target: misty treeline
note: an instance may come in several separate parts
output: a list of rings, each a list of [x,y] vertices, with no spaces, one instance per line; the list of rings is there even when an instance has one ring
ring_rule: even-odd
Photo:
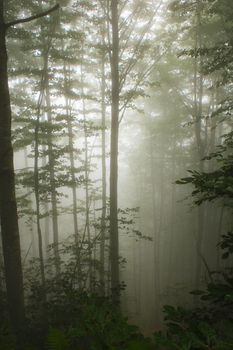
[[[232,135],[233,5],[230,0],[61,0],[56,3],[49,0],[0,0],[0,219],[1,223],[0,280],[0,349],[92,350],[142,349],[233,349],[233,269],[232,265],[233,241],[232,225],[233,173]]]

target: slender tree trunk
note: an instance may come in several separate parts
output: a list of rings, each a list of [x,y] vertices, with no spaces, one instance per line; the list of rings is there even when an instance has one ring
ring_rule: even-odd
[[[154,269],[155,269],[154,284],[154,293],[155,297],[156,307],[158,309],[158,298],[160,291],[159,275],[160,265],[159,257],[158,256],[159,252],[159,248],[158,243],[159,245],[158,234],[159,236],[158,227],[158,217],[156,207],[156,203],[155,198],[156,194],[155,183],[155,163],[154,155],[153,134],[151,128],[149,132],[150,154],[150,176],[152,191],[151,190],[152,202],[152,206],[153,228],[154,250],[154,260],[155,264]]]
[[[175,141],[173,138],[172,146],[173,150],[172,155],[171,170],[172,170],[170,183],[172,187],[170,190],[171,192],[171,204],[170,225],[170,229],[169,250],[169,255],[168,276],[168,284],[170,285],[174,285],[172,284],[176,282],[174,281],[173,280],[173,269],[174,253],[175,233],[174,229],[175,225],[175,221],[176,215],[175,216],[176,200],[176,187],[174,183],[176,179],[176,165],[175,156],[176,152]]]
[[[89,278],[89,286],[91,287],[93,281],[92,280],[92,257],[91,240],[90,219],[90,204],[89,183],[89,169],[88,148],[88,131],[87,127],[86,108],[85,104],[84,85],[84,76],[83,67],[81,64],[81,85],[82,103],[82,107],[84,126],[84,153],[85,183],[85,193],[86,219],[85,230],[87,233],[87,238],[88,244],[87,248],[89,264],[88,272]],[[82,58],[82,61],[84,61],[84,58]]]
[[[73,207],[72,211],[73,217],[74,235],[74,239],[76,247],[76,255],[77,275],[78,282],[79,281],[81,273],[80,257],[81,253],[81,246],[79,234],[78,217],[78,207],[77,200],[78,202],[77,193],[76,173],[75,166],[75,158],[74,139],[72,119],[72,115],[71,100],[67,96],[69,89],[69,85],[71,77],[70,76],[70,66],[67,67],[64,60],[63,65],[64,82],[65,100],[65,108],[67,119],[68,136],[69,148],[69,152],[70,168],[72,184],[71,188],[72,190],[72,203]]]
[[[198,70],[201,71],[202,62],[202,58],[199,59],[195,56],[194,67],[194,102],[195,134],[199,167],[200,172],[204,171],[203,167],[204,147],[204,143],[202,137],[201,138],[202,132],[201,124],[202,118],[202,109],[203,87],[203,80],[202,73],[200,73],[198,78]],[[197,209],[197,218],[198,222],[196,240],[197,260],[195,276],[195,286],[198,290],[201,281],[202,267],[202,259],[200,259],[200,255],[202,255],[203,248],[204,234],[204,226],[205,208],[205,204],[201,204]],[[196,23],[197,29],[196,28],[195,48],[196,50],[202,47],[201,21],[201,11],[200,13],[201,0],[198,0],[197,5]]]
[[[218,239],[217,243],[219,244],[222,239],[222,230],[224,214],[224,205],[222,205],[219,215],[217,231]],[[216,265],[216,269],[219,270],[220,270],[221,266],[221,254],[222,252],[220,247],[218,244],[217,249]]]
[[[105,133],[106,125],[106,114],[105,95],[106,91],[105,62],[105,54],[103,54],[101,65],[102,65],[101,89],[101,101],[102,123],[102,206],[101,223],[101,227],[100,250],[100,280],[101,294],[104,295],[105,287],[105,274],[104,276],[105,268],[105,245],[106,223],[106,208],[107,204],[106,193],[106,131]]]
[[[30,191],[29,189],[27,190],[30,201],[29,203],[30,217],[30,224],[29,228],[31,236],[31,240],[32,254],[33,257],[36,257],[37,253],[35,241],[34,229],[33,220],[32,208],[31,197]],[[27,147],[25,147],[24,150],[25,168],[28,169],[28,160]]]
[[[84,153],[85,157],[85,194],[86,214],[86,228],[88,243],[88,250],[89,270],[89,275],[90,287],[92,283],[92,256],[91,241],[90,220],[90,204],[89,183],[89,179],[88,168],[89,164],[88,157],[88,141],[87,128],[87,124],[84,99],[83,101],[83,105],[84,125],[84,135],[85,149]]]
[[[50,235],[50,225],[49,210],[49,206],[47,202],[43,204],[43,209],[46,214],[46,215],[43,221],[44,233],[44,244],[45,260],[49,258],[49,253]],[[45,157],[42,161],[42,167],[44,166],[43,162],[45,161]]]
[[[24,323],[24,304],[23,281],[20,247],[20,241],[16,200],[13,158],[13,150],[11,140],[11,109],[8,83],[7,62],[6,37],[6,30],[4,22],[4,0],[0,0],[0,214],[2,241],[4,261],[8,305],[11,324],[15,332],[20,332]]]
[[[160,300],[159,296],[163,287],[164,277],[161,270],[160,266],[162,265],[162,261],[163,257],[161,249],[162,247],[161,241],[163,237],[161,233],[162,233],[162,229],[164,224],[164,216],[165,210],[164,206],[165,194],[165,188],[164,184],[165,182],[164,178],[165,174],[165,161],[164,150],[160,150],[161,160],[159,172],[159,177],[160,181],[159,186],[159,203],[158,222],[157,226],[156,239],[154,243],[155,249],[155,254],[154,258],[155,266],[157,266],[157,270],[155,276],[156,286],[156,290],[155,297],[157,297],[157,305],[158,309],[160,309]],[[159,310],[157,314],[158,320],[158,325],[160,321],[160,319]]]
[[[152,190],[151,196],[152,194],[152,209],[153,225],[153,229],[155,240],[156,242],[157,223],[156,203],[155,199],[156,193],[155,182],[154,175],[155,177],[154,155],[154,151],[153,146],[154,148],[153,141],[153,134],[151,130],[150,131],[149,137],[150,147],[150,174]]]
[[[44,236],[44,253],[45,259],[48,258],[48,250],[49,242],[50,226],[49,209],[49,205],[47,201],[44,203],[43,204],[43,209],[46,216],[45,217],[43,220]],[[42,167],[45,167],[47,162],[47,157],[45,156],[43,156],[42,161]],[[46,145],[43,144],[42,147],[42,149],[43,155],[46,151]],[[44,115],[42,120],[43,122],[46,120],[46,116]],[[42,181],[42,185],[43,187],[43,183]]]
[[[59,246],[58,248],[59,240],[58,218],[57,201],[56,189],[55,170],[55,164],[53,147],[52,140],[52,133],[50,129],[48,132],[48,152],[49,164],[50,186],[51,197],[52,213],[53,235],[54,253],[55,263],[56,275],[59,275],[60,271],[60,263]],[[48,75],[48,56],[45,56],[45,62],[45,98],[47,110],[47,116],[50,127],[52,127],[51,102],[50,99],[50,93]]]
[[[152,130],[150,127],[149,133],[149,137],[150,157],[150,177],[152,189],[151,194],[152,198],[152,205],[153,229],[154,251],[154,268],[155,272],[154,279],[154,289],[155,313],[155,319],[157,320],[159,316],[158,317],[158,313],[160,302],[159,303],[160,287],[160,270],[159,247],[159,235],[160,233],[158,229],[158,216],[156,208],[156,197],[155,174],[155,165],[154,152],[153,135]]]
[[[118,225],[118,154],[118,145],[119,123],[119,50],[118,5],[118,0],[111,0],[111,17],[112,39],[111,68],[111,74],[112,88],[111,95],[112,99],[111,114],[111,139],[110,162],[110,253],[111,275],[111,286],[114,300],[117,302],[119,298],[116,293],[119,287],[119,248]]]
[[[68,133],[69,143],[69,150],[70,166],[72,185],[72,191],[73,213],[74,234],[76,246],[77,244],[78,246],[79,239],[78,218],[77,196],[77,188],[76,179],[75,166],[74,145],[74,140],[72,122],[71,109],[69,97],[65,96],[65,101],[67,120]],[[70,80],[70,67],[67,68],[65,62],[63,64],[65,92],[65,95],[68,89],[68,84]]]
[[[34,188],[35,194],[36,216],[36,224],[37,228],[38,244],[39,257],[40,265],[41,283],[43,290],[43,294],[44,302],[46,298],[45,295],[45,272],[44,267],[43,246],[43,242],[40,221],[40,206],[39,183],[39,134],[40,114],[41,106],[43,98],[43,88],[41,85],[41,90],[40,95],[38,101],[37,112],[37,116],[34,134],[35,145],[34,156]]]

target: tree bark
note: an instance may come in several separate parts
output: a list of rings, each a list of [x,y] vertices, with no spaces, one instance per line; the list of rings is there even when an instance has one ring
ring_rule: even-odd
[[[20,244],[17,209],[15,191],[14,167],[13,160],[13,149],[11,139],[11,109],[8,83],[7,62],[6,37],[6,27],[4,21],[4,0],[0,0],[0,214],[3,252],[4,260],[6,285],[7,289],[7,298],[9,309],[10,320],[14,331],[19,332],[22,328],[24,321],[24,305],[23,282],[23,278],[21,261]]]
[[[75,241],[75,243],[78,247],[79,239],[78,216],[77,195],[77,186],[76,182],[75,165],[74,142],[73,128],[72,121],[71,103],[69,98],[65,95],[65,104],[67,119],[68,136],[69,140],[69,150],[70,168],[72,184],[72,191],[73,213],[74,235]],[[67,68],[66,65],[65,61],[63,62],[64,80],[64,89],[66,94],[68,88],[68,84],[70,81],[70,67]]]
[[[41,90],[38,101],[37,110],[37,114],[34,135],[34,140],[35,144],[34,153],[34,189],[35,195],[36,217],[36,221],[38,241],[38,247],[40,266],[41,282],[44,302],[46,298],[45,295],[45,272],[44,267],[43,246],[43,242],[41,229],[40,222],[40,207],[39,184],[39,164],[38,166],[39,158],[39,131],[40,115],[40,111],[43,98],[43,92],[42,88],[43,82],[43,78],[42,76]]]
[[[33,211],[31,200],[31,195],[29,187],[27,190],[30,202],[29,203],[30,216],[29,220],[30,224],[29,228],[31,237],[32,256],[33,257],[35,257],[37,253],[36,245],[35,240],[34,229],[33,218],[32,209]],[[27,169],[29,168],[28,161],[27,147],[24,148],[24,152],[25,168]]]
[[[105,293],[105,246],[106,224],[106,211],[107,207],[106,190],[106,130],[105,132],[106,126],[106,114],[105,97],[106,91],[105,60],[105,54],[103,54],[101,64],[102,68],[101,87],[101,102],[102,124],[102,138],[101,142],[102,152],[102,160],[101,158],[102,164],[102,203],[101,226],[100,249],[100,286],[101,294],[104,295]]]
[[[111,0],[111,18],[112,40],[111,69],[111,74],[112,88],[111,95],[112,99],[111,118],[111,140],[110,163],[110,254],[111,276],[111,286],[114,299],[118,300],[117,293],[119,286],[119,248],[118,225],[118,145],[119,123],[119,45],[118,0]]]
[[[59,243],[58,215],[57,202],[56,186],[55,171],[55,163],[53,146],[52,141],[52,132],[50,128],[47,134],[48,134],[48,142],[49,174],[50,188],[51,198],[52,214],[53,236],[53,242],[54,246],[53,248],[54,252],[55,266],[57,277],[60,273],[60,257],[58,245]],[[48,56],[46,53],[44,58],[45,72],[45,98],[47,110],[47,119],[51,129],[52,126],[52,119],[51,108],[50,93],[48,73]]]
[[[194,62],[194,112],[195,134],[197,149],[197,159],[199,166],[199,171],[203,173],[204,167],[203,159],[205,152],[205,146],[202,137],[202,127],[201,123],[202,119],[202,111],[203,89],[203,77],[201,72],[202,64],[202,56],[199,60],[196,56]],[[196,244],[197,258],[195,276],[195,288],[199,289],[201,281],[202,275],[202,261],[199,256],[202,256],[204,236],[204,229],[205,221],[204,223],[205,213],[205,204],[201,204],[197,209],[197,227]],[[196,25],[195,50],[202,48],[201,18],[201,1],[199,0],[197,1],[196,18]],[[194,295],[194,301],[199,299]],[[198,70],[200,71],[199,76],[198,75]]]
[[[90,206],[91,202],[89,184],[90,179],[89,178],[89,168],[90,164],[88,152],[88,138],[87,119],[86,114],[87,114],[85,102],[84,79],[84,73],[83,66],[81,63],[81,92],[82,106],[82,110],[84,126],[84,165],[85,171],[84,169],[85,179],[85,207],[86,219],[84,233],[84,237],[86,232],[87,234],[87,254],[89,262],[88,272],[89,282],[89,286],[91,290],[92,288],[93,282],[92,271],[93,273],[92,264],[92,246],[91,239],[90,216]],[[84,61],[84,56],[82,52],[82,61]]]

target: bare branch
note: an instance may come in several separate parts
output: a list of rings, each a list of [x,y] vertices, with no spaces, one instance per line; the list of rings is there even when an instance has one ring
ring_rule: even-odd
[[[168,50],[166,50],[145,70],[141,73],[134,86],[132,90],[133,91],[136,93],[145,80],[149,77],[152,71],[156,65],[163,56],[167,51]],[[129,96],[123,104],[120,109],[120,111],[121,115],[119,120],[119,124],[121,123],[124,117],[125,112],[128,107],[129,103],[133,100],[132,96]]]
[[[129,63],[125,68],[121,75],[120,80],[120,89],[122,89],[123,85],[124,85],[128,75],[133,69],[135,66],[137,62],[137,52],[139,48],[140,48],[146,34],[149,30],[150,29],[154,19],[162,3],[162,0],[161,0],[155,11],[153,11],[141,34],[139,39],[138,40],[134,49],[134,51],[130,58]],[[131,32],[130,32],[125,44],[120,54],[120,58],[122,58],[124,52],[127,46],[129,39],[131,36]],[[134,29],[135,24],[133,25],[132,30]]]
[[[15,25],[32,21],[39,18],[46,16],[51,13],[58,9],[59,8],[59,4],[56,4],[56,5],[48,10],[43,12],[36,15],[31,16],[23,19],[19,19],[5,24],[6,28],[8,28]]]

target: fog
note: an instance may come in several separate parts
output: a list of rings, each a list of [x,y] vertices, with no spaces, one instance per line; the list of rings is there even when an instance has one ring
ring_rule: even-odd
[[[65,295],[66,288],[77,292],[109,298],[117,305],[130,324],[138,325],[143,335],[150,336],[156,331],[165,329],[163,305],[192,309],[201,307],[202,303],[191,291],[204,290],[213,282],[214,272],[231,268],[232,257],[222,260],[220,245],[223,235],[232,230],[232,181],[230,169],[226,178],[224,172],[230,163],[223,163],[225,155],[232,161],[232,148],[228,150],[228,142],[232,137],[232,59],[230,55],[232,23],[226,11],[232,11],[232,6],[223,1],[228,10],[218,4],[222,1],[160,1],[154,0],[102,1],[59,1],[60,8],[30,20],[30,16],[41,13],[54,5],[51,1],[27,0],[16,4],[5,2],[5,23],[9,23],[7,34],[8,70],[12,117],[12,143],[14,150],[14,166],[25,305],[30,309],[31,302],[40,305],[56,300]],[[3,243],[1,247],[1,291],[8,294],[6,252],[4,247],[4,224],[2,229]],[[14,19],[27,17],[28,21],[13,24]],[[223,15],[228,25],[222,26]],[[43,311],[39,307],[36,318]],[[2,210],[1,223],[5,217]]]

